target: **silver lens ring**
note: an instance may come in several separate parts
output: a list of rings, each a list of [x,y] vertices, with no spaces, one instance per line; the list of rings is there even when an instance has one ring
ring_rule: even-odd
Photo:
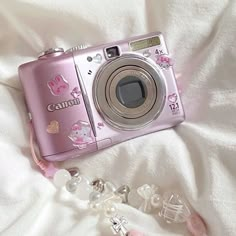
[[[95,105],[98,111],[105,121],[112,126],[119,129],[126,130],[136,130],[140,129],[149,124],[159,116],[163,108],[165,103],[166,93],[166,86],[164,76],[161,70],[155,65],[153,61],[140,55],[132,53],[124,54],[119,58],[107,63],[103,66],[100,69],[97,73],[93,85],[93,97]],[[121,108],[123,104],[120,104],[121,107],[115,105],[117,101],[114,97],[114,91],[112,96],[110,89],[114,89],[112,86],[112,80],[115,87],[115,81],[113,81],[119,73],[128,69],[127,67],[132,70],[130,67],[137,69],[139,69],[138,75],[137,77],[144,81],[145,84],[148,84],[149,88],[149,93],[146,99],[152,101],[145,104],[148,104],[145,111],[144,107],[141,110],[134,110],[134,114],[132,119],[132,113],[126,107],[126,112],[123,113]],[[153,85],[155,84],[154,88],[150,88],[149,83]],[[149,81],[151,77],[154,83]],[[145,115],[139,115],[143,113]],[[154,104],[151,106],[152,102]]]
[[[156,98],[157,89],[154,81],[150,74],[145,71],[141,68],[136,66],[126,66],[119,69],[114,73],[112,74],[107,83],[106,88],[106,96],[108,103],[113,110],[119,115],[125,117],[123,118],[134,119],[143,116],[149,112],[153,106],[155,102]],[[136,77],[144,84],[146,89],[147,97],[142,105],[141,105],[136,108],[128,108],[121,104],[116,95],[116,91],[118,83],[124,78],[128,76],[132,76]]]

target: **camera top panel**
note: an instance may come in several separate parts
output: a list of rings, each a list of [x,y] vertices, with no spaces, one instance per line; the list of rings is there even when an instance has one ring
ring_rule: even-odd
[[[164,54],[168,54],[168,51],[162,34],[158,32],[154,32],[156,33],[152,33],[140,36],[132,37],[128,39],[124,40],[122,40],[111,43],[91,47],[73,52],[75,57],[76,56],[82,54],[92,53],[100,51],[99,52],[100,55],[107,61],[116,59],[118,57],[122,56],[122,54],[129,52],[139,53],[148,58],[151,57],[151,58],[160,55]],[[87,60],[91,62],[92,62],[92,58],[91,57]],[[95,58],[95,62],[97,62],[99,58]],[[102,49],[102,53],[100,53],[101,51]]]
[[[156,46],[160,46],[161,44],[160,37],[158,36],[154,36],[152,37],[151,37],[135,41],[133,41],[129,43],[130,47],[133,50],[131,51],[136,51],[152,47]]]

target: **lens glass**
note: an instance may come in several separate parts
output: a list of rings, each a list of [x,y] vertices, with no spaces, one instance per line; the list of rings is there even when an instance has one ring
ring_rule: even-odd
[[[147,90],[145,85],[138,77],[132,76],[127,76],[122,79],[121,79],[117,85],[116,90],[116,94],[117,98],[121,104],[128,108],[136,108],[140,106],[144,103],[147,96]]]

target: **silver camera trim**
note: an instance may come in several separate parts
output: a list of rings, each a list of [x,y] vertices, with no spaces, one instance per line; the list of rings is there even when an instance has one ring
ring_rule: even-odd
[[[93,97],[95,106],[97,110],[104,120],[113,127],[123,130],[137,130],[143,128],[149,124],[159,116],[163,109],[165,103],[166,97],[166,86],[164,76],[160,69],[154,63],[151,59],[145,58],[145,57],[135,53],[124,53],[123,55],[113,61],[109,61],[102,66],[97,73],[94,80],[93,85]],[[118,99],[114,99],[107,90],[108,89],[107,86],[113,82],[115,84],[114,78],[118,75],[116,71],[120,72],[125,71],[124,68],[129,67],[135,68],[143,81],[146,81],[145,84],[148,84],[149,92],[151,91],[150,84],[150,78],[154,83],[151,85],[155,85],[154,90],[157,91],[145,100],[150,99],[154,101],[154,103],[150,110],[144,109],[143,104],[137,108],[143,109],[147,112],[142,116],[138,116],[140,113],[139,109],[135,108],[133,110],[137,116],[132,119],[131,115],[128,119],[126,112],[122,113],[122,111],[131,109],[125,107],[120,103],[118,109],[111,105],[119,103]],[[150,102],[148,107],[150,108]]]
[[[139,67],[135,66],[124,66],[113,73],[107,83],[106,88],[106,96],[108,103],[113,110],[120,116],[122,116],[129,119],[133,119],[138,118],[145,115],[146,113],[150,111],[153,106],[155,102],[151,97],[147,97],[144,102],[143,104],[136,108],[128,108],[122,105],[117,98],[116,93],[116,88],[120,80],[126,77],[127,76],[134,76],[139,78],[145,85],[147,90],[147,94],[154,94],[156,97],[156,86],[154,81],[149,73]]]

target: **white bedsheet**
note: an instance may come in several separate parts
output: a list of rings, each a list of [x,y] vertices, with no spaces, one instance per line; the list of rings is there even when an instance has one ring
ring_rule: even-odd
[[[40,173],[31,159],[29,148],[26,110],[23,98],[23,92],[17,74],[17,66],[35,58],[39,52],[50,47],[59,46],[66,48],[85,43],[94,45],[159,30],[165,34],[170,51],[175,59],[175,70],[184,74],[181,79],[184,105],[186,112],[186,121],[176,128],[163,131],[129,141],[89,156],[85,159],[79,159],[62,163],[62,167],[78,166],[85,175],[102,178],[113,182],[118,186],[125,183],[134,188],[146,183],[159,185],[163,191],[174,188],[185,195],[194,208],[205,220],[209,229],[209,236],[236,236],[236,157],[235,153],[236,141],[236,64],[236,0],[230,0],[125,0],[76,0],[39,0],[0,0],[0,235],[7,236],[25,235],[29,236],[56,235],[87,235],[91,236],[112,235],[107,221],[88,210],[86,204],[76,199],[65,191],[58,193],[53,184]],[[128,206],[120,207],[121,214],[128,218],[130,228],[135,228],[145,232],[148,236],[159,235],[188,235],[183,225],[173,226],[160,223],[157,217],[144,214]]]

